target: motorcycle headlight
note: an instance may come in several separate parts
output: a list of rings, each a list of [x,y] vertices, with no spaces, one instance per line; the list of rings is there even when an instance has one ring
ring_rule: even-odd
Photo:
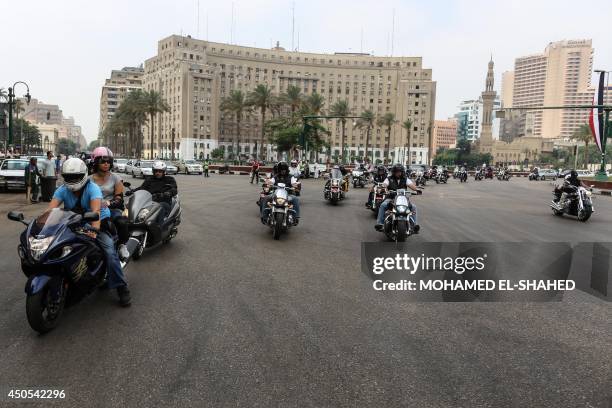
[[[408,207],[404,205],[400,205],[396,206],[397,213],[406,213],[408,211]]]
[[[137,216],[137,221],[139,222],[143,222],[149,216],[150,212],[151,212],[149,208],[144,208],[140,210]]]
[[[39,260],[41,256],[48,248],[51,243],[55,237],[51,236],[39,239],[31,236],[27,239],[29,239],[29,243],[30,251],[31,255],[34,260]]]
[[[591,197],[592,196],[592,192],[590,191],[586,191],[586,193],[587,197]]]
[[[277,197],[275,201],[277,205],[284,205],[286,201],[286,199],[281,197]]]

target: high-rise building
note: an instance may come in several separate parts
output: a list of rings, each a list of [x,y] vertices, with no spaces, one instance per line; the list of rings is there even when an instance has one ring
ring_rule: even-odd
[[[481,135],[483,115],[483,100],[482,97],[475,99],[462,101],[458,107],[459,112],[453,116],[458,120],[458,139],[466,139],[472,142],[474,142],[480,139]],[[499,124],[500,120],[495,117],[495,111],[501,107],[501,102],[497,96],[493,101],[493,105],[492,134],[494,139],[498,139],[499,131]]]
[[[112,70],[110,78],[106,79],[101,91],[100,106],[99,135],[103,131],[109,120],[114,116],[117,109],[128,93],[133,90],[142,88],[142,78],[145,70],[141,67],[125,67],[120,70]]]
[[[514,75],[514,71],[507,71],[502,73],[501,99],[501,103],[502,107],[512,107],[513,97]]]
[[[452,118],[447,120],[434,120],[433,137],[433,146],[432,151],[436,154],[439,148],[449,148],[455,146],[457,141],[457,125],[458,123],[456,119]]]
[[[353,116],[369,109],[380,116],[393,111],[398,122],[393,125],[389,142],[391,154],[398,159],[406,144],[407,133],[400,124],[411,118],[413,125],[411,132],[411,163],[428,163],[431,143],[431,130],[434,116],[436,83],[432,79],[432,70],[423,68],[421,57],[379,57],[356,53],[321,54],[287,51],[278,45],[272,49],[265,49],[218,43],[174,35],[159,41],[157,55],[145,61],[143,89],[159,91],[170,107],[170,112],[157,115],[153,146],[155,155],[170,156],[172,129],[175,129],[174,153],[182,158],[208,157],[214,148],[224,146],[229,152],[236,144],[236,122],[232,115],[220,112],[219,107],[222,98],[228,96],[232,90],[240,90],[247,94],[261,84],[268,85],[273,96],[280,96],[291,85],[298,86],[305,96],[318,92],[325,100],[324,113],[338,100],[347,99]],[[242,154],[252,155],[256,149],[261,155],[261,118],[258,109],[241,120],[239,148]],[[350,119],[346,127],[346,142],[350,156],[362,156],[365,149],[366,130],[356,127]],[[369,140],[369,152],[374,151],[374,158],[382,156],[387,130],[375,125]],[[340,153],[341,121],[331,120],[323,123],[331,132],[330,141],[332,156]],[[270,158],[274,156],[272,147],[265,139],[264,155]],[[145,137],[144,152],[150,152],[149,138]],[[266,119],[278,113],[273,110],[267,109]]]
[[[593,50],[591,40],[568,40],[550,43],[545,49],[543,53],[516,58],[513,73],[509,74],[503,88],[504,107],[510,107],[507,103],[511,100],[511,107],[529,107],[573,105],[591,103],[593,94],[590,88],[593,57]],[[567,138],[573,134],[576,128],[587,121],[588,115],[588,110],[535,110],[526,112],[523,120],[526,124],[533,123],[532,127],[525,125],[525,134],[530,128],[534,137],[555,138]],[[508,86],[512,80],[513,86]]]

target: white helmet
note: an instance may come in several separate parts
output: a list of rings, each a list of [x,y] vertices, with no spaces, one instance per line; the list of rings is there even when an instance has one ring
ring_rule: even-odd
[[[167,167],[166,163],[160,160],[155,160],[152,166],[152,170],[154,171],[157,170],[161,170],[165,172]]]
[[[83,160],[76,158],[70,158],[65,161],[62,165],[61,172],[66,188],[74,192],[80,190],[86,183],[88,179],[88,175],[87,166]]]

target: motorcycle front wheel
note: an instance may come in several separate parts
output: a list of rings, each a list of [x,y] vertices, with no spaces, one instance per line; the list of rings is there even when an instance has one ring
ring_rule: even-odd
[[[284,219],[284,215],[282,212],[278,212],[274,214],[275,222],[273,229],[273,239],[278,240],[279,240],[282,232],[282,226]]]
[[[41,334],[47,333],[55,328],[58,324],[63,311],[65,298],[62,296],[59,304],[52,308],[49,305],[49,287],[47,287],[33,295],[28,295],[26,301],[26,313],[28,322],[33,329]]]
[[[406,222],[401,221],[397,223],[397,230],[396,241],[399,242],[405,242],[406,238],[407,230]]]
[[[585,209],[581,211],[579,211],[578,216],[578,220],[582,222],[586,222],[590,217],[592,213],[592,211],[590,208],[586,207],[585,208]]]

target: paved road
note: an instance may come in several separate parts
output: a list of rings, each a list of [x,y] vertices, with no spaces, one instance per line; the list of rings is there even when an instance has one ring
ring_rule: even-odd
[[[360,269],[360,242],[381,240],[383,235],[374,231],[374,216],[363,207],[366,191],[351,191],[348,199],[335,208],[321,201],[322,182],[307,179],[304,186],[302,223],[279,242],[272,241],[270,231],[259,223],[255,201],[259,189],[246,181],[246,177],[213,175],[209,180],[196,176],[178,176],[185,219],[174,242],[130,265],[128,273],[133,293],[133,306],[121,310],[108,293],[98,293],[66,312],[58,329],[42,337],[32,331],[25,320],[23,287],[26,280],[19,270],[16,249],[19,224],[2,221],[0,249],[0,373],[0,389],[48,386],[65,388],[69,397],[60,406],[249,406],[335,406],[490,407],[511,406],[602,407],[612,395],[612,333],[610,304],[577,291],[560,303],[501,304],[408,303],[401,294],[375,292]],[[515,179],[509,182],[488,181],[428,187],[424,195],[414,199],[420,210],[422,233],[410,239],[421,241],[606,241],[612,231],[612,198],[596,198],[596,213],[587,224],[552,216],[549,207],[551,184]],[[0,217],[23,201],[23,196],[0,195]],[[42,207],[22,206],[31,215]]]

